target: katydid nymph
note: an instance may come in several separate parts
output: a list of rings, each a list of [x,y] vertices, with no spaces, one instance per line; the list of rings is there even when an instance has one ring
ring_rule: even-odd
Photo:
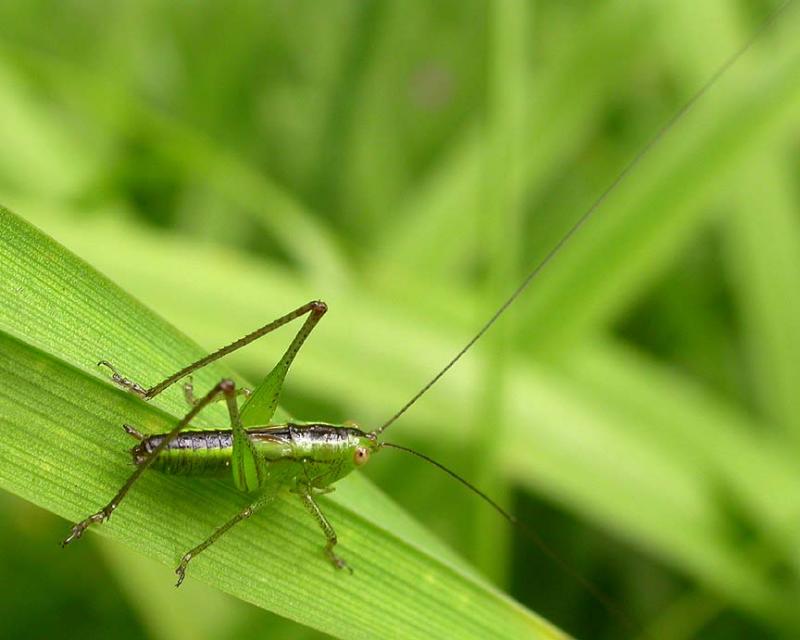
[[[108,519],[144,471],[149,468],[171,474],[231,475],[237,489],[253,495],[249,505],[212,532],[209,537],[183,555],[176,570],[178,586],[184,579],[189,563],[238,523],[251,517],[284,490],[294,493],[317,522],[325,538],[324,552],[335,569],[351,569],[336,552],[337,535],[315,498],[333,489],[338,480],[364,465],[383,448],[395,448],[418,456],[441,468],[477,494],[514,524],[515,519],[467,481],[424,455],[382,440],[381,435],[441,378],[486,333],[593,214],[608,196],[651,149],[742,54],[764,29],[760,29],[749,41],[723,64],[719,71],[668,120],[549,252],[526,276],[517,288],[457,354],[405,404],[384,423],[373,430],[362,430],[354,425],[323,422],[296,422],[272,423],[286,376],[298,352],[328,308],[320,301],[309,302],[150,386],[125,378],[123,362],[99,363],[111,372],[111,379],[118,386],[146,400],[151,400],[173,385],[182,383],[190,409],[169,432],[149,435],[141,434],[134,425],[125,425],[126,432],[137,441],[132,451],[135,468],[130,477],[106,506],[73,526],[65,545],[82,536],[87,529]],[[193,372],[249,344],[282,326],[302,318],[304,322],[283,356],[252,394],[240,389],[230,380],[223,380],[196,399],[188,378]],[[192,420],[206,407],[216,401],[225,401],[230,423],[199,431],[191,429]],[[786,7],[788,3],[777,10],[768,21]]]
[[[326,538],[325,553],[335,568],[353,570],[333,551],[337,541],[335,530],[322,511],[314,496],[332,491],[335,482],[368,462],[371,456],[385,446],[409,452],[442,467],[425,456],[402,446],[380,441],[377,436],[400,414],[372,432],[364,432],[354,425],[317,422],[292,422],[272,424],[286,375],[298,352],[328,308],[324,301],[309,302],[211,354],[185,367],[149,388],[124,377],[107,361],[98,362],[98,366],[108,369],[115,384],[148,401],[202,367],[239,349],[295,319],[307,318],[282,357],[255,392],[237,387],[232,380],[223,379],[201,398],[195,398],[192,382],[184,382],[184,395],[191,409],[169,433],[144,436],[132,425],[122,425],[126,432],[139,442],[131,451],[136,470],[108,504],[73,527],[63,546],[81,537],[87,528],[108,519],[147,467],[171,474],[202,475],[231,475],[238,490],[256,495],[252,502],[198,545],[184,554],[176,570],[178,587],[183,582],[189,562],[236,524],[248,518],[273,500],[282,489],[295,494],[317,522]],[[215,429],[186,430],[195,416],[207,406],[217,400],[225,400],[231,425]],[[445,469],[495,507],[499,506],[460,477]],[[241,410],[238,405],[239,394],[247,398]]]

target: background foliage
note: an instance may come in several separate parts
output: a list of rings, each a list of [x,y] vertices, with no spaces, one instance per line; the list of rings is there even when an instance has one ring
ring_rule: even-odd
[[[502,2],[168,3],[12,2],[0,5],[0,201],[57,239],[209,349],[313,297],[323,297],[332,309],[290,375],[285,407],[297,417],[379,423],[448,358],[599,193],[650,135],[758,25],[774,3],[758,2]],[[655,637],[797,637],[800,423],[800,230],[798,226],[798,133],[800,125],[800,16],[792,9],[638,169],[475,353],[393,429],[392,438],[434,455],[503,500],[582,573],[599,584]],[[310,637],[313,632],[193,584],[174,594],[168,571],[96,539],[59,554],[65,523],[4,494],[0,533],[3,549],[3,625],[49,637],[69,623],[76,633],[101,626],[121,637]],[[580,637],[619,637],[625,630],[567,576],[446,478],[405,458],[385,456],[367,472],[377,484],[523,603]],[[286,343],[279,337],[233,358],[233,366],[252,379],[262,375]]]

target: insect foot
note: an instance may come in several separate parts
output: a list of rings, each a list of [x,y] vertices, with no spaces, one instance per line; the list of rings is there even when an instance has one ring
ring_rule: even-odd
[[[84,520],[75,524],[72,528],[69,536],[63,540],[61,547],[65,547],[75,540],[81,537],[87,528],[94,524],[98,524],[103,522],[109,518],[111,512],[107,507],[102,510],[90,516]]]
[[[194,407],[198,402],[194,392],[193,378],[189,376],[186,381],[183,385],[183,392],[186,403],[191,407]]]
[[[122,425],[123,430],[129,435],[138,441],[142,441],[145,436],[133,426],[126,423]]]
[[[120,375],[110,362],[102,360],[96,364],[98,367],[108,369],[111,373],[111,380],[118,386],[144,398],[147,396],[147,390],[137,383]]]
[[[175,571],[175,572],[178,577],[175,587],[180,587],[184,580],[187,566],[190,561],[193,557],[192,552],[188,552],[183,555],[178,566]]]
[[[325,552],[334,567],[338,570],[346,569],[352,576],[353,570],[345,560],[335,554],[330,547],[326,547]]]

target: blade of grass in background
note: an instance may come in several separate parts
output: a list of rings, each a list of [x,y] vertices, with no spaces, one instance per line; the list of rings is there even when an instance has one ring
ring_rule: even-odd
[[[465,217],[476,221],[476,254],[481,253],[486,266],[484,312],[488,318],[503,301],[508,283],[519,279],[521,240],[524,236],[522,201],[524,183],[522,162],[526,129],[525,110],[534,89],[529,82],[531,72],[525,55],[533,28],[533,13],[524,1],[506,0],[492,5],[488,10],[489,35],[488,96],[487,116],[482,131],[485,150],[482,171],[482,196],[472,205],[488,213],[493,224],[481,225],[476,211],[465,212]],[[470,475],[475,483],[505,507],[509,508],[511,492],[495,469],[502,463],[500,455],[504,439],[508,436],[507,417],[504,413],[508,360],[513,342],[511,336],[517,331],[513,309],[505,320],[480,346],[489,352],[479,385],[482,390],[476,398],[472,430],[476,435],[471,444],[473,464]],[[508,560],[510,540],[508,526],[476,502],[471,528],[473,554],[479,567],[501,584],[506,584],[510,567]]]
[[[754,388],[764,414],[795,439],[800,432],[800,333],[794,330],[800,313],[796,292],[800,286],[800,228],[796,219],[797,199],[792,193],[792,173],[787,162],[789,146],[782,135],[776,143],[753,153],[741,170],[736,189],[729,193],[721,204],[728,212],[725,218],[724,237],[728,267],[746,328],[745,335],[749,341],[747,353],[753,369],[745,384]],[[684,34],[674,51],[684,73],[698,82],[713,70],[708,54],[710,40],[720,56],[746,36],[741,14],[729,2],[704,3],[703,24],[713,24],[716,36],[712,39],[698,29],[698,6],[692,2],[673,3],[668,10],[663,11],[664,39],[676,44],[674,34],[678,28]],[[741,61],[751,73],[761,61],[753,56]]]
[[[679,125],[680,135],[667,136],[604,204],[601,212],[588,223],[537,281],[537,294],[522,301],[531,339],[537,346],[553,350],[618,315],[641,289],[649,284],[712,212],[706,204],[724,186],[730,184],[750,153],[766,146],[797,127],[800,111],[800,40],[786,36],[754,73],[734,68]],[[780,26],[790,33],[792,21]]]
[[[791,182],[792,177],[782,157],[781,148],[777,147],[755,157],[748,165],[747,174],[738,190],[727,230],[729,268],[733,278],[750,340],[749,351],[754,371],[748,382],[753,385],[765,413],[794,440],[800,445],[800,335],[797,329],[800,311],[800,228],[796,215],[798,201]]]

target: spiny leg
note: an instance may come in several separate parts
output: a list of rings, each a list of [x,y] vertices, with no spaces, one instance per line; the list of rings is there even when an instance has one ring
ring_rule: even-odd
[[[86,529],[91,525],[101,523],[109,518],[135,482],[154,460],[168,445],[194,418],[200,411],[222,394],[233,399],[235,404],[235,384],[229,380],[222,380],[203,397],[176,425],[142,463],[138,465],[125,483],[108,504],[99,511],[74,525],[69,536],[63,541],[62,547],[81,537]],[[131,428],[125,430],[135,437],[140,434]]]
[[[266,324],[252,332],[228,345],[188,365],[151,387],[147,388],[119,374],[113,366],[107,361],[102,361],[97,365],[109,368],[112,373],[112,381],[121,387],[135,393],[146,400],[150,400],[178,381],[195,371],[247,345],[297,318],[310,314],[300,331],[298,335],[304,334],[297,347],[303,342],[312,328],[327,311],[327,305],[319,300],[307,303],[279,318]],[[289,364],[296,354],[296,349],[289,359]],[[282,361],[290,354],[288,350]],[[297,341],[297,336],[292,344],[293,347]]]
[[[187,567],[190,561],[214,543],[224,534],[236,524],[250,517],[264,506],[273,500],[275,496],[274,492],[267,495],[263,496],[233,517],[223,525],[217,529],[204,541],[183,555],[178,566],[175,571],[178,577],[175,587],[179,587],[184,580]]]
[[[345,561],[334,553],[333,549],[338,541],[334,528],[323,513],[314,498],[310,487],[300,484],[295,490],[303,504],[316,520],[325,535],[327,542],[325,548],[325,552],[334,567],[338,569],[347,569],[352,575],[353,571]]]
[[[109,361],[102,360],[97,363],[97,367],[110,369],[111,375],[111,379],[116,385],[133,393],[143,398],[146,398],[147,390],[137,383],[121,375]]]

